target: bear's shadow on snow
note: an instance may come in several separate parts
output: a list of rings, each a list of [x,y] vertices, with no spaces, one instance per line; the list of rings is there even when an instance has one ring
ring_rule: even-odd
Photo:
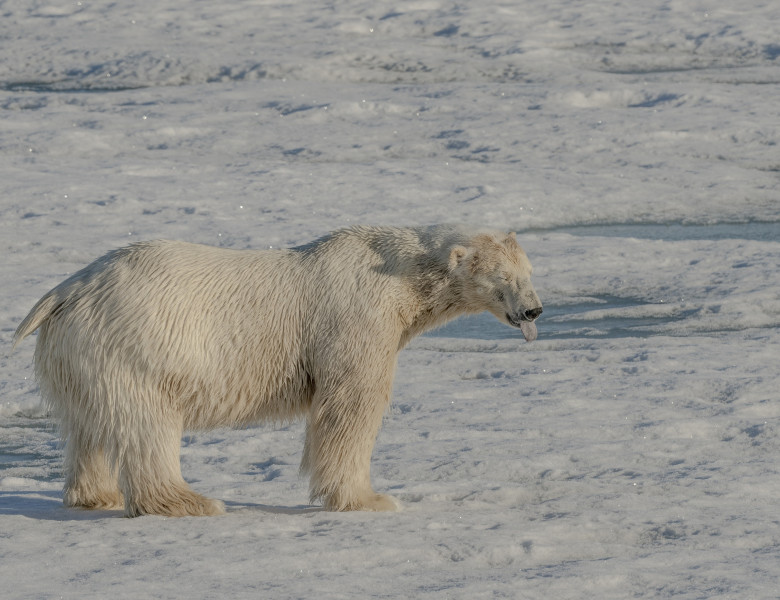
[[[62,502],[62,493],[58,491],[36,491],[32,492],[16,491],[0,492],[0,516],[18,515],[38,520],[63,521],[71,521],[94,520],[119,517],[123,516],[123,510],[85,510],[65,507]]]
[[[0,516],[22,516],[32,519],[54,521],[80,521],[99,520],[109,518],[124,518],[124,511],[120,509],[114,510],[89,510],[67,507],[62,504],[62,493],[58,491],[7,491],[0,493]],[[304,515],[312,513],[323,512],[324,508],[320,506],[303,505],[290,507],[226,501],[226,515],[256,512],[275,514],[296,515]]]
[[[273,514],[298,515],[302,515],[320,512],[324,512],[325,508],[321,506],[302,505],[291,507],[277,506],[262,504],[241,502],[229,501],[224,501],[226,509],[226,515],[237,514],[249,512],[261,512]]]

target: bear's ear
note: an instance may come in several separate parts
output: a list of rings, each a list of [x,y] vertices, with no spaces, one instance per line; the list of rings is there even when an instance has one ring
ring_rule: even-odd
[[[449,260],[449,266],[450,270],[453,270],[462,263],[468,252],[466,248],[462,246],[456,246],[451,249]]]
[[[504,241],[505,245],[511,248],[518,246],[517,240],[515,232],[511,232],[506,235],[506,236]]]

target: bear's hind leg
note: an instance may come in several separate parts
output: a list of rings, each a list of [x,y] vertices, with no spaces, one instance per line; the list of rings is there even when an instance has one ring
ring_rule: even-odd
[[[205,497],[193,491],[181,477],[179,481],[157,482],[140,482],[137,478],[133,482],[133,493],[129,495],[126,491],[125,513],[127,517],[135,517],[148,514],[173,517],[194,516],[214,516],[224,514],[225,510],[224,505],[221,501]]]
[[[66,445],[66,457],[65,461],[66,481],[64,489],[64,505],[71,507],[89,509],[117,509],[122,508],[124,503],[118,484],[116,471],[111,468],[101,448],[91,448],[83,442],[81,436],[75,435],[70,437]]]
[[[224,504],[220,501],[207,498],[193,491],[181,476],[179,457],[179,450],[181,439],[181,427],[166,427],[160,423],[153,424],[145,423],[141,435],[130,435],[132,443],[128,443],[121,453],[119,472],[119,484],[125,499],[125,513],[129,518],[149,514],[174,517],[187,516],[208,516],[219,515],[225,513]]]

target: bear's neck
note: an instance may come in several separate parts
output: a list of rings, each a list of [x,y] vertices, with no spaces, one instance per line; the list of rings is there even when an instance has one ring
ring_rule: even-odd
[[[450,277],[447,265],[435,265],[428,263],[415,270],[414,274],[406,278],[407,285],[412,291],[415,302],[411,303],[403,319],[405,327],[402,333],[399,347],[403,348],[415,337],[425,332],[440,326],[462,314],[469,312],[468,307],[464,303],[460,289]]]
[[[457,245],[468,245],[475,232],[463,226],[455,225],[438,225],[436,226],[405,228],[356,226],[331,235],[313,245],[316,246],[334,242],[344,237],[355,238],[370,249],[369,268],[383,273],[398,281],[404,289],[397,306],[401,327],[399,350],[417,335],[441,325],[464,313],[477,312],[482,308],[468,306],[460,287],[450,274],[449,261],[451,250]]]

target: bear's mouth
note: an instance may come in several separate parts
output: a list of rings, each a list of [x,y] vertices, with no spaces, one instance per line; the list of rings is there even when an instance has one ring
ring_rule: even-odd
[[[507,320],[512,327],[520,328],[526,341],[530,342],[535,340],[538,334],[536,325],[534,320],[530,320],[523,315],[516,317],[507,313],[506,316]]]

